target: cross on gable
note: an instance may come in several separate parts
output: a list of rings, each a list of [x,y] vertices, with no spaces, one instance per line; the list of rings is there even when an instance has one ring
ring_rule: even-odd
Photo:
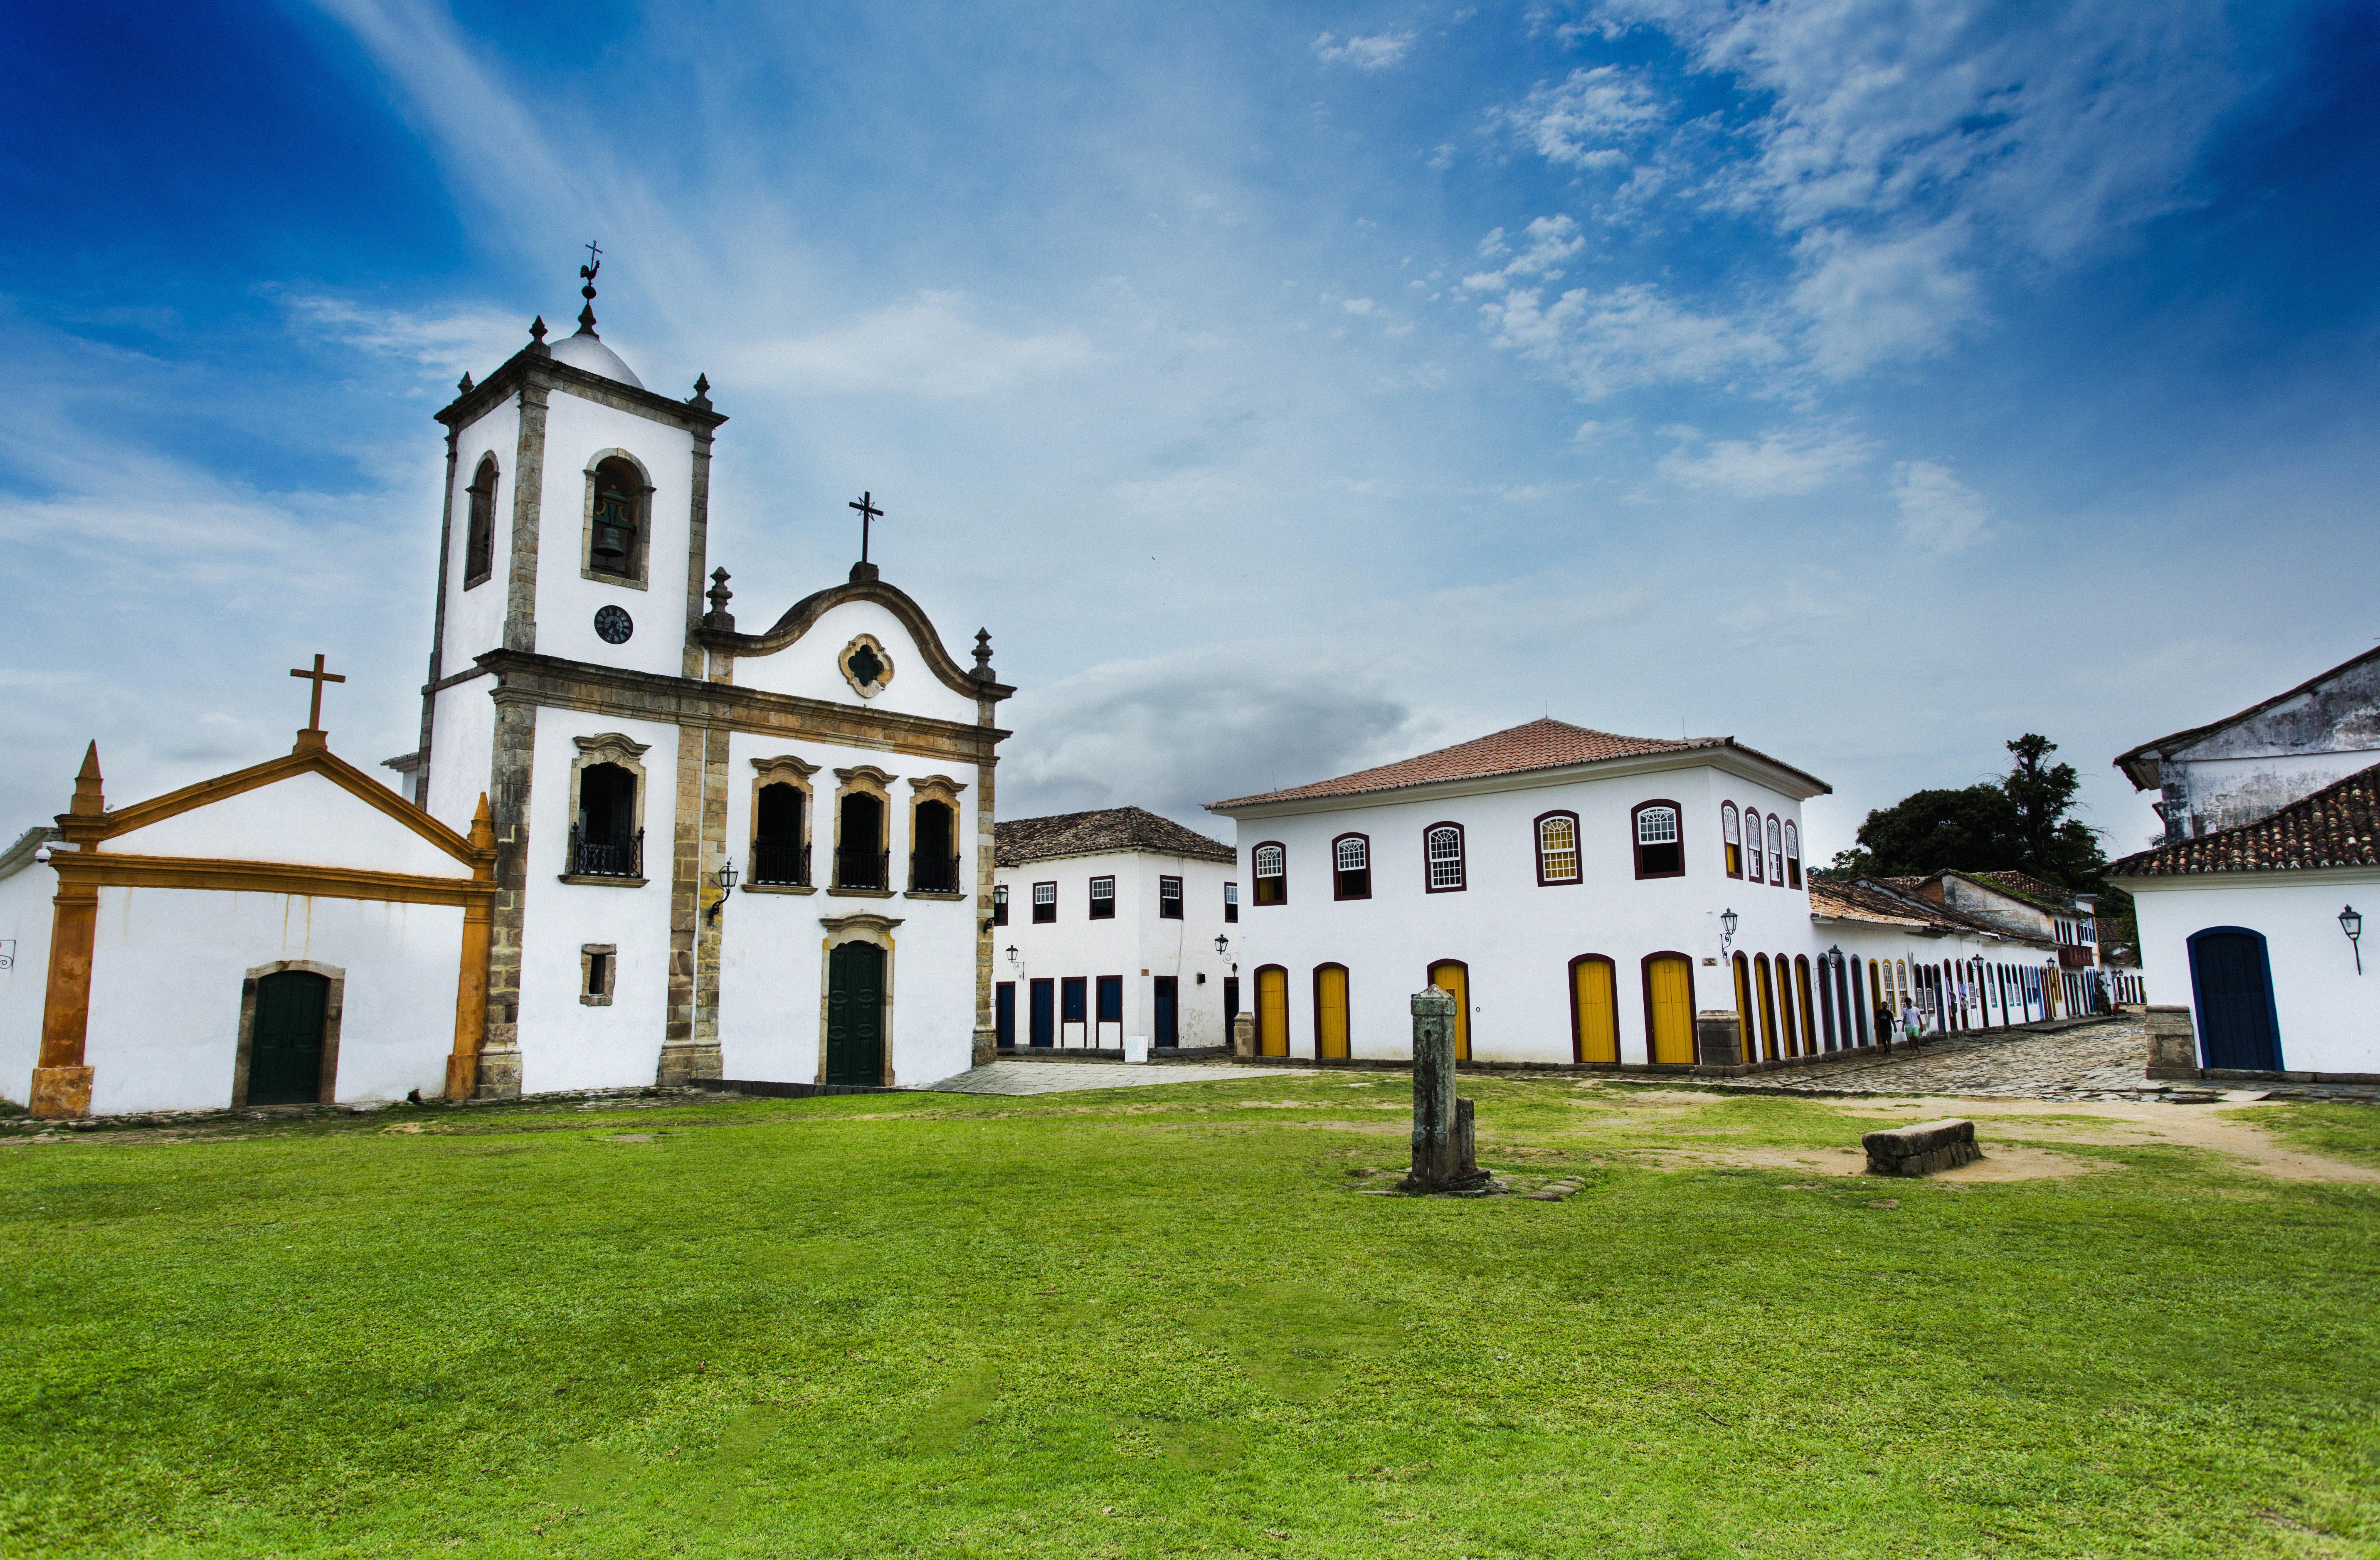
[[[325,655],[317,652],[314,656],[312,670],[292,668],[289,674],[292,677],[311,681],[309,725],[299,733],[301,746],[322,746],[324,734],[321,723],[321,713],[323,686],[327,683],[343,683],[347,679],[344,675],[328,673],[325,669]]]
[[[870,523],[874,518],[882,518],[884,512],[872,505],[872,493],[864,493],[862,500],[850,503],[846,506],[861,513],[863,521],[863,541],[861,561],[865,565],[868,560],[869,529]]]

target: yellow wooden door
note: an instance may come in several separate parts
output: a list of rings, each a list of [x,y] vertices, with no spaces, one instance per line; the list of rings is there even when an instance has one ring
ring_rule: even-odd
[[[1267,1056],[1285,1056],[1289,1054],[1286,971],[1277,967],[1257,971],[1257,1005],[1258,1054]]]
[[[1470,1003],[1468,998],[1466,968],[1460,963],[1445,962],[1432,966],[1429,972],[1431,983],[1453,995],[1456,1003],[1454,1036],[1457,1060],[1468,1060],[1471,1056],[1471,1039],[1469,1031]]]
[[[1615,984],[1611,961],[1599,957],[1585,957],[1573,964],[1576,1060],[1583,1063],[1615,1064],[1619,1061]]]
[[[1653,1062],[1692,1064],[1695,1059],[1692,965],[1683,956],[1667,955],[1651,959],[1647,971],[1652,1032],[1650,1041]]]
[[[1347,972],[1343,966],[1323,966],[1316,971],[1316,1016],[1317,1056],[1324,1058],[1345,1058],[1350,1055]]]

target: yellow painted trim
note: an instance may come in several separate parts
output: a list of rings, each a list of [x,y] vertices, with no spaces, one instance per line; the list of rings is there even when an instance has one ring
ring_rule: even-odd
[[[155,857],[115,852],[54,852],[51,860],[64,888],[110,886],[261,893],[405,903],[465,906],[491,904],[498,887],[492,878],[444,879],[365,870],[216,859]]]
[[[307,774],[319,774],[420,836],[459,862],[477,870],[483,859],[468,840],[412,802],[323,749],[303,748],[287,755],[110,812],[98,819],[79,819],[69,836],[87,845],[120,835],[269,785]]]

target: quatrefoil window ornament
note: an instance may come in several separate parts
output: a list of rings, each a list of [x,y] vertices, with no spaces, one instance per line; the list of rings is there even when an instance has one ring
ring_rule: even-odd
[[[862,699],[871,699],[889,684],[894,675],[892,660],[880,642],[871,635],[862,634],[852,640],[838,656],[838,666],[846,681]]]

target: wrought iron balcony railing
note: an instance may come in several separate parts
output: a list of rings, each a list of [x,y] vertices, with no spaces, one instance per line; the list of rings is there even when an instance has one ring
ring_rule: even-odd
[[[628,837],[586,838],[579,827],[571,828],[569,855],[571,875],[641,878],[642,829]]]
[[[810,883],[810,860],[808,851],[798,842],[783,842],[763,838],[756,840],[752,847],[750,881],[756,884],[772,885],[809,886]]]
[[[948,857],[913,853],[911,864],[911,890],[921,892],[958,892],[960,888],[960,859],[955,854]]]
[[[888,888],[889,851],[868,852],[842,849],[835,853],[835,888],[881,890]]]

